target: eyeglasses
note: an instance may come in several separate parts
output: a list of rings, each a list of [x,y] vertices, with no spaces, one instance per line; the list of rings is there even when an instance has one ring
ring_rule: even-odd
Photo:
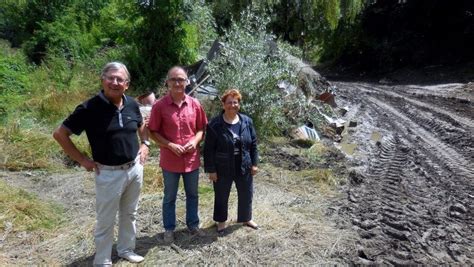
[[[121,77],[108,76],[104,76],[104,79],[108,82],[112,83],[116,81],[117,83],[121,85],[122,85],[129,81],[127,79],[119,78]]]
[[[241,103],[238,101],[229,101],[224,103],[227,105],[238,105]]]
[[[180,83],[180,84],[185,82],[189,79],[181,78],[169,78],[168,81],[175,83]]]

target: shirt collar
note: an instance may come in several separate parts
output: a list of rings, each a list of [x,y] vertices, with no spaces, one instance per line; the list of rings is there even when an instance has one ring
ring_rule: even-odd
[[[111,103],[107,98],[104,93],[104,90],[101,90],[99,94],[99,97],[106,102],[106,103],[111,104]],[[127,101],[127,99],[125,95],[122,95],[123,103],[123,105],[124,107]]]
[[[173,104],[173,100],[170,93],[168,93],[165,99],[166,104],[170,105]],[[188,101],[189,103],[191,97],[186,94],[185,94],[183,102],[184,103],[188,104]]]

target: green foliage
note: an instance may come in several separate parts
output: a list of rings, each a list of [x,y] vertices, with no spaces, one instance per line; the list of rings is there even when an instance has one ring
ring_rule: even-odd
[[[322,55],[328,54],[335,55],[332,45],[334,44],[333,40],[341,38],[339,42],[342,46],[350,44],[345,37],[346,32],[351,32],[351,26],[358,23],[356,18],[362,11],[365,6],[364,1],[360,0],[303,0],[299,1],[283,0],[279,0],[268,4],[272,20],[271,26],[274,32],[285,40],[302,48],[304,52],[302,57],[314,61],[318,61]]]
[[[4,38],[10,41],[14,47],[19,47],[22,43],[30,38],[39,28],[39,22],[51,22],[62,12],[65,5],[60,1],[38,0],[30,0],[26,1],[2,1],[2,9],[0,9],[0,38]]]
[[[56,158],[62,158],[59,147],[52,138],[50,125],[56,126],[74,107],[93,93],[97,93],[98,83],[98,69],[95,73],[86,65],[77,63],[71,67],[69,62],[62,57],[50,57],[42,66],[36,67],[27,64],[27,60],[21,50],[11,49],[6,42],[2,42],[0,56],[0,114],[1,122],[0,131],[2,138],[0,142],[0,148],[2,152],[0,159],[3,168],[14,170],[37,168],[51,168],[58,164]],[[84,151],[88,151],[88,144],[79,146]]]
[[[23,93],[28,88],[29,82],[26,76],[31,69],[26,62],[25,58],[22,53],[18,53],[14,50],[10,48],[8,42],[1,41],[0,44],[0,95],[5,95],[13,93]]]
[[[364,1],[365,0],[353,0],[349,1],[342,1],[341,4],[342,12],[344,17],[343,20],[348,22],[353,23],[355,22],[358,16],[363,10],[365,6]]]
[[[72,61],[84,57],[88,58],[95,51],[100,48],[99,43],[95,39],[93,35],[86,30],[85,20],[81,20],[81,16],[87,16],[81,12],[75,13],[73,8],[65,10],[65,14],[56,18],[56,20],[49,22],[44,21],[38,22],[40,28],[35,31],[35,35],[24,44],[25,51],[29,58],[38,63],[45,59],[46,55],[54,55],[64,57]]]
[[[206,5],[199,5],[195,4],[193,5],[188,5],[189,9],[185,12],[187,12],[187,27],[192,27],[192,30],[186,30],[187,34],[193,36],[192,38],[195,38],[197,43],[195,43],[190,47],[198,47],[198,56],[202,58],[205,57],[214,40],[216,40],[218,36],[216,31],[217,27],[213,17],[211,8]]]
[[[360,69],[378,72],[384,72],[407,66],[416,67],[435,65],[441,66],[445,65],[471,63],[474,59],[474,33],[473,20],[474,6],[472,1],[426,1],[372,1],[362,13],[359,34],[344,51],[344,57],[341,62],[355,65]]]
[[[123,61],[130,69],[134,86],[139,89],[156,87],[169,67],[176,64],[185,65],[195,62],[197,58],[204,55],[205,51],[216,37],[211,11],[206,5],[197,5],[189,1],[180,0],[164,1],[136,1],[132,0],[82,1],[77,0],[64,2],[58,1],[33,0],[7,3],[4,9],[0,10],[0,36],[13,41],[15,46],[22,46],[29,59],[37,65],[55,61],[59,56],[68,60],[66,67],[71,69],[79,62],[88,62],[97,67],[107,59]]]
[[[14,112],[17,108],[23,104],[24,99],[20,96],[26,94],[31,84],[30,80],[28,78],[28,74],[33,68],[26,63],[26,59],[24,55],[10,48],[7,42],[2,41],[0,44],[0,122],[4,122],[10,112]]]
[[[0,215],[0,230],[4,231],[7,225],[11,225],[13,232],[40,230],[51,230],[56,228],[63,222],[64,212],[62,208],[54,204],[43,202],[34,195],[23,190],[12,187],[1,181],[0,182]]]
[[[98,11],[98,16],[96,20],[92,21],[92,25],[90,31],[96,40],[105,47],[113,47],[117,45],[122,46],[131,44],[133,41],[133,34],[143,21],[143,17],[139,14],[138,6],[135,1],[126,1],[114,0],[109,3],[103,8]]]
[[[0,38],[7,40],[15,46],[19,46],[22,42],[22,40],[26,39],[28,35],[24,30],[26,20],[22,11],[26,3],[22,1],[3,1],[2,6],[0,10]]]
[[[144,2],[139,5],[139,13],[143,16],[143,20],[137,27],[133,34],[134,46],[127,58],[127,62],[136,81],[143,87],[156,88],[161,82],[161,78],[165,76],[167,69],[174,65],[186,65],[195,61],[199,50],[199,46],[195,28],[191,24],[187,22],[185,12],[187,9],[183,0],[174,0],[170,1],[160,1]]]
[[[281,134],[282,130],[286,127],[286,119],[283,113],[283,102],[276,86],[279,80],[294,80],[291,69],[279,51],[269,52],[269,41],[274,40],[273,36],[267,34],[265,27],[270,20],[266,17],[257,16],[248,11],[242,13],[240,22],[234,22],[230,28],[225,33],[225,44],[218,58],[211,62],[210,67],[211,75],[218,90],[222,92],[230,88],[238,88],[243,95],[242,110],[253,118],[259,136],[264,137]]]
[[[218,0],[206,0],[212,9],[212,13],[218,27],[219,32],[222,33],[232,25],[232,20],[236,21],[240,21],[242,12],[248,9],[255,13],[263,16],[266,10],[271,10],[275,6],[281,2],[280,0]]]

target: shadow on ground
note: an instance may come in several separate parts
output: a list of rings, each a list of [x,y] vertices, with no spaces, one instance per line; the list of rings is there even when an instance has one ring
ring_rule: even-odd
[[[159,233],[152,236],[144,236],[137,239],[135,252],[140,255],[144,256],[146,259],[146,256],[150,250],[156,247],[169,247],[179,254],[185,253],[185,250],[190,250],[210,244],[217,241],[218,237],[223,237],[231,234],[238,229],[242,227],[242,225],[233,225],[226,228],[223,234],[217,234],[215,226],[212,226],[201,229],[205,232],[206,236],[201,237],[196,235],[191,235],[189,231],[186,229],[175,231],[175,241],[171,244],[164,242],[164,233]],[[80,258],[67,265],[68,266],[93,266],[94,254],[89,256]],[[112,249],[112,258],[113,264],[123,261],[116,253],[116,245],[114,245]]]

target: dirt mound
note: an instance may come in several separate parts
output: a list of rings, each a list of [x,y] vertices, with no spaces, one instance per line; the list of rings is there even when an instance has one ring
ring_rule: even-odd
[[[316,153],[318,158],[314,159],[304,153],[309,154],[307,145],[301,145],[288,140],[284,142],[270,142],[266,145],[265,149],[261,154],[263,162],[267,162],[277,167],[292,171],[297,171],[321,168],[332,168],[336,173],[341,174],[346,172],[344,164],[345,156],[342,152],[331,145],[329,140],[325,140],[328,146],[320,155]]]

